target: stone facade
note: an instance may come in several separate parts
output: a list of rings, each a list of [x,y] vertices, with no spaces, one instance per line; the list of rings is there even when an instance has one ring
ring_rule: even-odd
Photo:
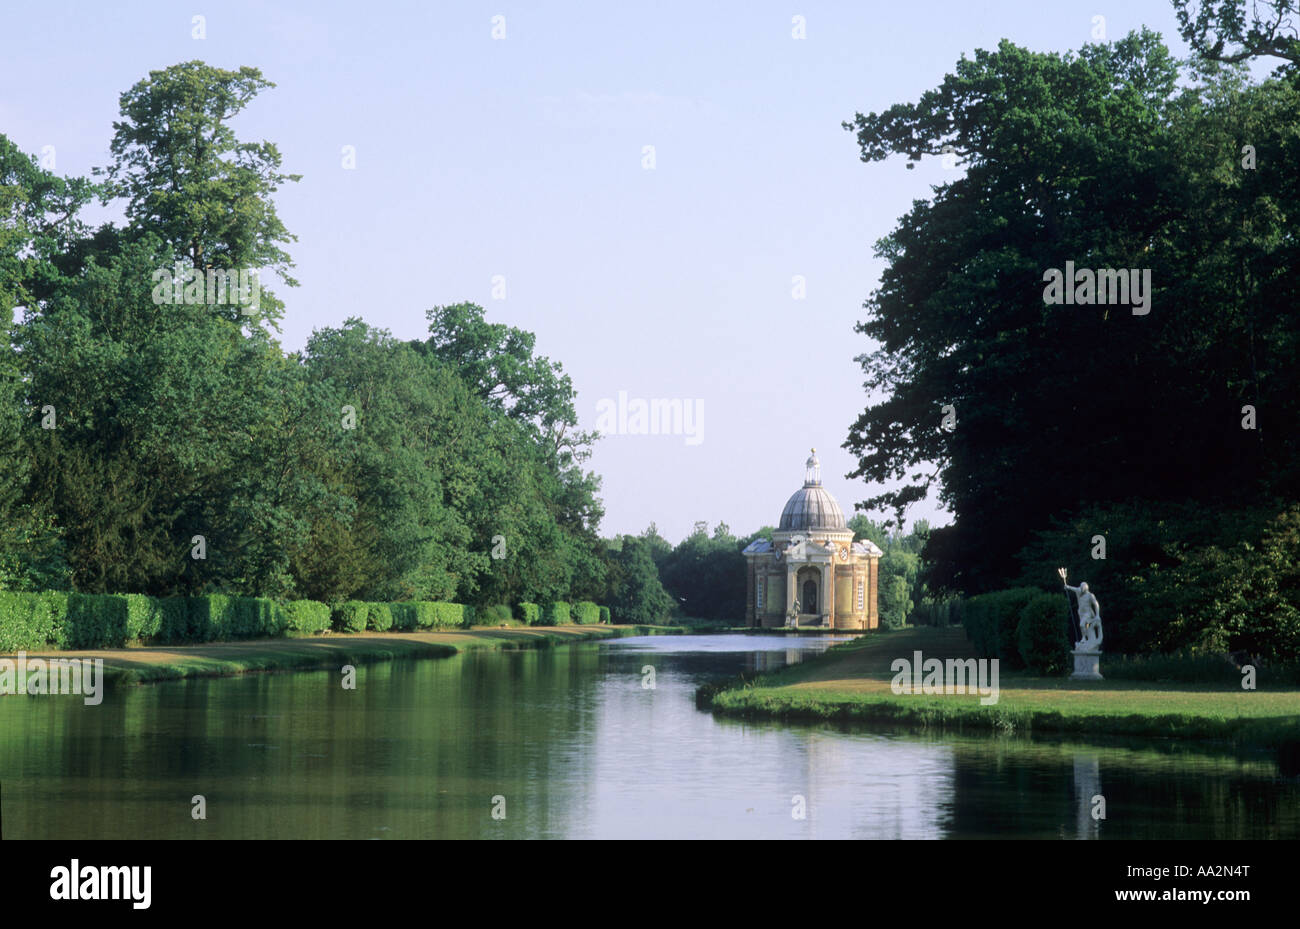
[[[788,500],[772,540],[759,539],[745,549],[747,580],[746,625],[769,628],[787,626],[792,604],[798,601],[798,625],[839,629],[874,629],[878,627],[877,594],[879,548],[869,541],[854,542],[840,507],[821,485],[819,462],[814,451],[806,463],[805,485]]]

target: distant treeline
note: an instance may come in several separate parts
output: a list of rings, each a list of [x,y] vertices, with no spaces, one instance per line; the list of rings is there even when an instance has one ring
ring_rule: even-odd
[[[616,565],[610,572],[606,594],[620,622],[655,623],[672,616],[683,621],[704,621],[715,625],[743,626],[746,602],[746,565],[742,550],[759,538],[771,540],[774,527],[766,526],[744,537],[735,537],[726,523],[719,523],[711,534],[705,522],[696,522],[692,533],[675,546],[662,537],[653,523],[639,536],[625,535],[608,541],[608,556]],[[883,550],[879,568],[878,606],[883,625],[893,628],[901,627],[928,595],[921,581],[920,551],[931,531],[927,522],[919,519],[909,533],[892,532],[861,514],[848,521],[848,528],[855,532],[855,540],[870,540]]]

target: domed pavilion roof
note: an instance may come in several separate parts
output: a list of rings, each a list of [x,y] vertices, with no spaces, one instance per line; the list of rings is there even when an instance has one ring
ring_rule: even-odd
[[[820,465],[814,450],[807,462],[804,486],[790,497],[781,514],[778,530],[814,530],[819,529],[842,530],[847,528],[844,515],[834,498],[821,486]]]

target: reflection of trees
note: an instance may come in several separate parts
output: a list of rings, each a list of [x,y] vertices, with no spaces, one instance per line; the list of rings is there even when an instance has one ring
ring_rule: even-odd
[[[0,776],[3,780],[7,837],[98,837],[427,838],[563,834],[582,802],[587,753],[594,716],[592,694],[601,657],[596,649],[582,646],[517,652],[475,652],[444,660],[358,666],[356,691],[343,691],[337,671],[194,680],[109,691],[100,707],[85,707],[71,698],[6,698],[0,706]],[[209,820],[197,823],[190,818],[190,798],[197,793],[206,796]],[[491,820],[491,797],[506,796],[506,821]]]
[[[964,740],[955,743],[956,769],[952,826],[954,834],[966,836],[1153,838],[1221,838],[1226,839],[1299,837],[1300,786],[1277,779],[1273,764],[1189,753],[1168,754],[1152,751],[989,738]],[[1107,819],[1099,822],[1092,819],[1092,796],[1104,795]]]

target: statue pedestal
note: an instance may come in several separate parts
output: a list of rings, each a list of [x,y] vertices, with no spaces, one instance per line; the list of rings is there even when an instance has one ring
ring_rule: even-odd
[[[1074,657],[1074,670],[1068,679],[1072,680],[1104,680],[1099,670],[1100,652],[1094,650],[1074,649],[1071,653]]]

